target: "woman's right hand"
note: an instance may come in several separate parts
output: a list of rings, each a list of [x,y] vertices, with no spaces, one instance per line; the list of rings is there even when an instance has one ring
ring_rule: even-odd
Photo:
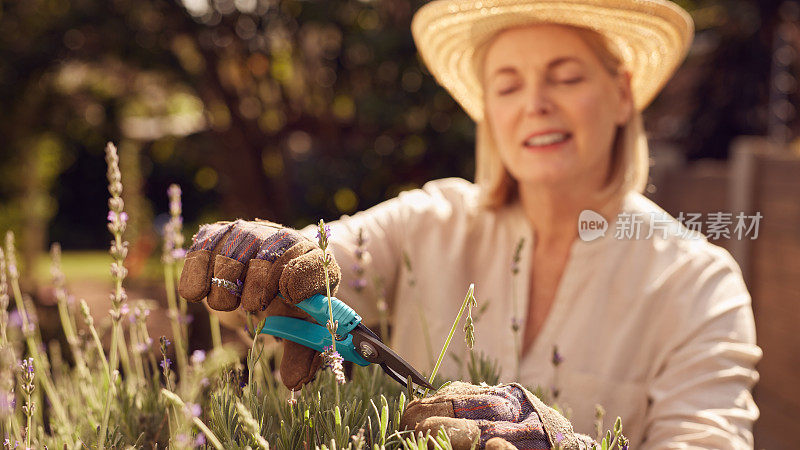
[[[189,301],[198,302],[207,297],[207,305],[214,310],[231,311],[240,306],[249,313],[263,311],[266,316],[286,316],[312,321],[309,315],[293,305],[313,295],[327,293],[323,263],[324,254],[318,245],[292,229],[271,222],[238,220],[234,222],[219,222],[201,226],[189,249],[179,282],[179,294]],[[290,389],[298,389],[313,378],[321,362],[319,352],[286,339],[280,370],[283,383]],[[330,255],[331,263],[328,268],[330,289],[332,296],[338,286],[341,275],[339,267]]]

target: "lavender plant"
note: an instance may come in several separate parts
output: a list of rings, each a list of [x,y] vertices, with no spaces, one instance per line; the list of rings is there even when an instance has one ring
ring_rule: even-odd
[[[53,245],[51,271],[60,320],[70,358],[63,358],[59,344],[51,342],[45,352],[34,308],[20,290],[12,234],[7,235],[5,249],[0,249],[0,431],[7,449],[23,446],[30,448],[225,448],[401,449],[453,448],[444,433],[421,435],[399,429],[402,414],[412,394],[383,374],[379,367],[354,367],[347,383],[341,357],[332,345],[326,355],[332,370],[320,372],[315,380],[296,394],[284,388],[275,369],[280,364],[281,348],[254,334],[244,365],[235,350],[216,339],[212,350],[187,353],[187,321],[172,321],[172,342],[163,336],[155,346],[147,324],[155,305],[143,300],[128,301],[123,282],[127,273],[123,263],[128,249],[123,237],[127,217],[123,210],[121,177],[115,146],[106,147],[110,196],[108,226],[113,236],[110,248],[113,287],[108,315],[95,317],[84,299],[72,300],[61,267],[61,249]],[[174,292],[174,279],[181,256],[180,190],[172,186],[169,191],[171,220],[165,235],[163,258],[167,296],[175,295],[168,309],[177,311],[176,318],[185,316],[182,300]],[[497,383],[497,365],[483,356],[470,352],[468,365],[473,382]],[[474,344],[473,290],[471,286],[439,359],[440,364],[462,314],[467,311],[465,332],[468,345]],[[602,448],[625,448],[620,421],[600,441]],[[11,326],[9,286],[14,296],[18,326]],[[320,222],[321,247],[327,249],[329,228]],[[111,334],[111,347],[103,347],[103,335]],[[336,323],[330,320],[328,329],[335,336]],[[250,323],[250,331],[261,328]],[[176,372],[171,359],[178,360]]]
[[[164,267],[164,275],[169,309],[168,314],[172,330],[172,336],[175,342],[176,350],[175,354],[178,362],[178,372],[184,377],[187,364],[186,354],[185,350],[187,347],[185,327],[181,328],[181,322],[186,315],[186,303],[184,299],[180,299],[180,308],[178,307],[176,283],[176,262],[184,256],[185,252],[182,248],[183,240],[182,231],[181,202],[181,189],[177,184],[171,184],[167,191],[169,199],[170,218],[164,227],[164,238],[162,259]]]
[[[125,348],[125,340],[120,328],[120,323],[122,316],[122,307],[128,297],[122,285],[127,272],[123,262],[127,255],[128,243],[122,239],[125,230],[128,217],[124,210],[124,202],[121,196],[123,187],[119,167],[119,156],[116,148],[112,143],[108,143],[105,150],[107,167],[108,190],[111,196],[108,202],[109,209],[108,218],[108,228],[113,237],[110,248],[110,253],[113,259],[111,266],[111,272],[114,283],[114,289],[110,297],[112,308],[110,312],[112,323],[112,328],[109,363],[107,378],[109,381],[114,377],[113,372],[117,370],[120,348]],[[111,409],[111,403],[114,391],[110,382],[106,397],[106,403],[99,433],[99,448],[105,448],[106,435]]]
[[[465,309],[465,308],[469,307],[468,319],[465,328],[466,335],[465,339],[470,350],[474,344],[473,325],[471,317],[471,308],[478,303],[477,302],[474,297],[474,284],[470,284],[468,291],[465,298],[448,335],[432,372],[429,378],[429,383],[433,383],[436,375],[454,334],[456,328]],[[423,396],[427,395],[428,391],[427,388]]]
[[[8,309],[9,301],[7,280],[6,271],[6,261],[5,254],[2,248],[0,248],[0,347],[5,347],[7,344]]]
[[[25,399],[25,403],[22,408],[27,420],[27,425],[25,431],[25,442],[26,448],[29,448],[31,443],[32,423],[32,418],[35,405],[32,401],[32,395],[35,388],[34,381],[34,362],[33,358],[29,358],[20,362],[20,387]]]
[[[323,253],[322,260],[329,310],[329,319],[326,325],[331,335],[331,346],[325,348],[322,354],[323,361],[325,366],[330,368],[335,375],[337,383],[334,385],[336,400],[337,404],[339,400],[339,384],[343,384],[346,380],[343,372],[342,357],[336,350],[336,346],[338,325],[338,321],[334,321],[333,315],[329,268],[333,260],[332,256],[327,250],[330,233],[330,226],[325,225],[324,221],[320,220],[318,226],[318,244]]]
[[[512,318],[511,327],[513,335],[514,343],[515,369],[514,367],[515,379],[519,379],[520,371],[520,364],[519,360],[521,351],[520,349],[521,345],[520,337],[521,321],[519,316],[518,301],[518,291],[517,282],[520,269],[519,265],[521,260],[521,254],[524,247],[525,238],[521,237],[516,246],[513,255],[511,266],[512,281],[511,285],[512,293]]]

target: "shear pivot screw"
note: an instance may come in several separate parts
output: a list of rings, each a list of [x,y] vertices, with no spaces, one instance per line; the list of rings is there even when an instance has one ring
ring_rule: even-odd
[[[367,359],[375,357],[377,353],[373,346],[368,343],[364,342],[363,341],[360,345],[360,353],[361,353],[363,357],[367,358]]]

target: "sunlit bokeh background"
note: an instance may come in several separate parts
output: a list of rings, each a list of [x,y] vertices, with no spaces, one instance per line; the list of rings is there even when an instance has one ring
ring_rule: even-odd
[[[51,242],[62,242],[66,273],[76,294],[103,304],[109,269],[104,144],[111,140],[119,146],[129,224],[131,293],[160,300],[160,232],[168,217],[166,189],[173,182],[182,186],[186,238],[202,223],[219,219],[263,217],[297,227],[361,210],[432,179],[450,176],[472,179],[474,124],[420,64],[409,30],[411,15],[424,1],[409,0],[0,0],[0,229],[17,231],[26,289],[44,309],[49,305],[46,253]],[[689,0],[676,2],[692,14],[698,32],[687,60],[645,114],[653,166],[647,193],[671,212],[761,210],[765,217],[759,242],[719,241],[739,259],[754,298],[761,346],[766,349],[758,395],[764,417],[756,431],[760,446],[777,449],[789,443],[786,432],[800,407],[800,389],[781,373],[797,373],[800,341],[774,320],[800,319],[786,303],[800,301],[800,184],[798,101],[800,65],[800,5],[797,1]]]

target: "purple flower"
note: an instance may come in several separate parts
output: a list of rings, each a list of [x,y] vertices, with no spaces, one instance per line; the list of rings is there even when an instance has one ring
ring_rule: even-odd
[[[558,350],[557,345],[553,347],[552,359],[551,361],[554,366],[558,366],[562,363],[564,359],[562,355],[558,352]]]
[[[352,286],[356,291],[360,291],[364,289],[367,285],[367,283],[365,279],[361,278],[357,278],[357,279],[351,281]]]
[[[180,216],[182,207],[181,200],[181,188],[176,184],[171,184],[168,189],[167,193],[169,200],[170,213],[174,216]]]
[[[185,406],[185,410],[187,414],[194,418],[195,417],[199,417],[202,413],[202,409],[200,405],[196,403],[191,403],[186,405]]]
[[[0,414],[4,415],[8,415],[13,411],[14,405],[14,398],[13,394],[9,393],[8,394],[0,395]]]
[[[159,364],[160,366],[163,370],[167,370],[171,365],[171,361],[170,358],[165,358],[161,360]]]
[[[554,399],[556,399],[559,397],[560,393],[560,392],[559,388],[555,385],[551,385],[550,390],[551,388],[551,393]]]
[[[325,225],[324,228],[324,233],[325,233],[324,237],[326,240],[330,238],[331,234],[331,230],[330,225]],[[319,230],[317,232],[317,239],[319,240],[323,238],[323,237]]]
[[[324,351],[322,354],[324,368],[328,366],[335,375],[337,383],[344,384],[346,380],[343,369],[343,359],[339,353],[334,350],[333,346],[324,347]]]
[[[20,360],[18,364],[20,368],[28,372],[29,373],[34,373],[33,358],[29,358],[27,359]]]
[[[190,439],[189,435],[185,433],[181,433],[176,436],[176,440],[179,445],[180,443],[180,446],[184,446],[189,443]]]
[[[123,211],[119,213],[118,217],[120,222],[122,223],[126,223],[128,221],[128,217],[127,213]],[[113,211],[109,211],[107,218],[108,222],[114,222],[117,216],[117,214]]]
[[[18,311],[19,310],[14,310],[9,313],[9,324],[13,327],[17,328],[21,328],[22,324],[22,317]]]
[[[172,257],[176,259],[184,258],[186,255],[187,251],[185,249],[179,248],[181,249],[176,249],[172,251]],[[199,436],[203,436],[201,433]]]
[[[206,443],[206,439],[204,434],[203,433],[199,433],[196,437],[194,443],[195,447],[201,447],[205,445]]]
[[[130,311],[128,304],[123,304],[120,309],[120,313],[123,315],[127,315]]]
[[[206,356],[206,352],[198,349],[193,352],[190,358],[192,364],[198,365],[200,364],[205,360]]]

